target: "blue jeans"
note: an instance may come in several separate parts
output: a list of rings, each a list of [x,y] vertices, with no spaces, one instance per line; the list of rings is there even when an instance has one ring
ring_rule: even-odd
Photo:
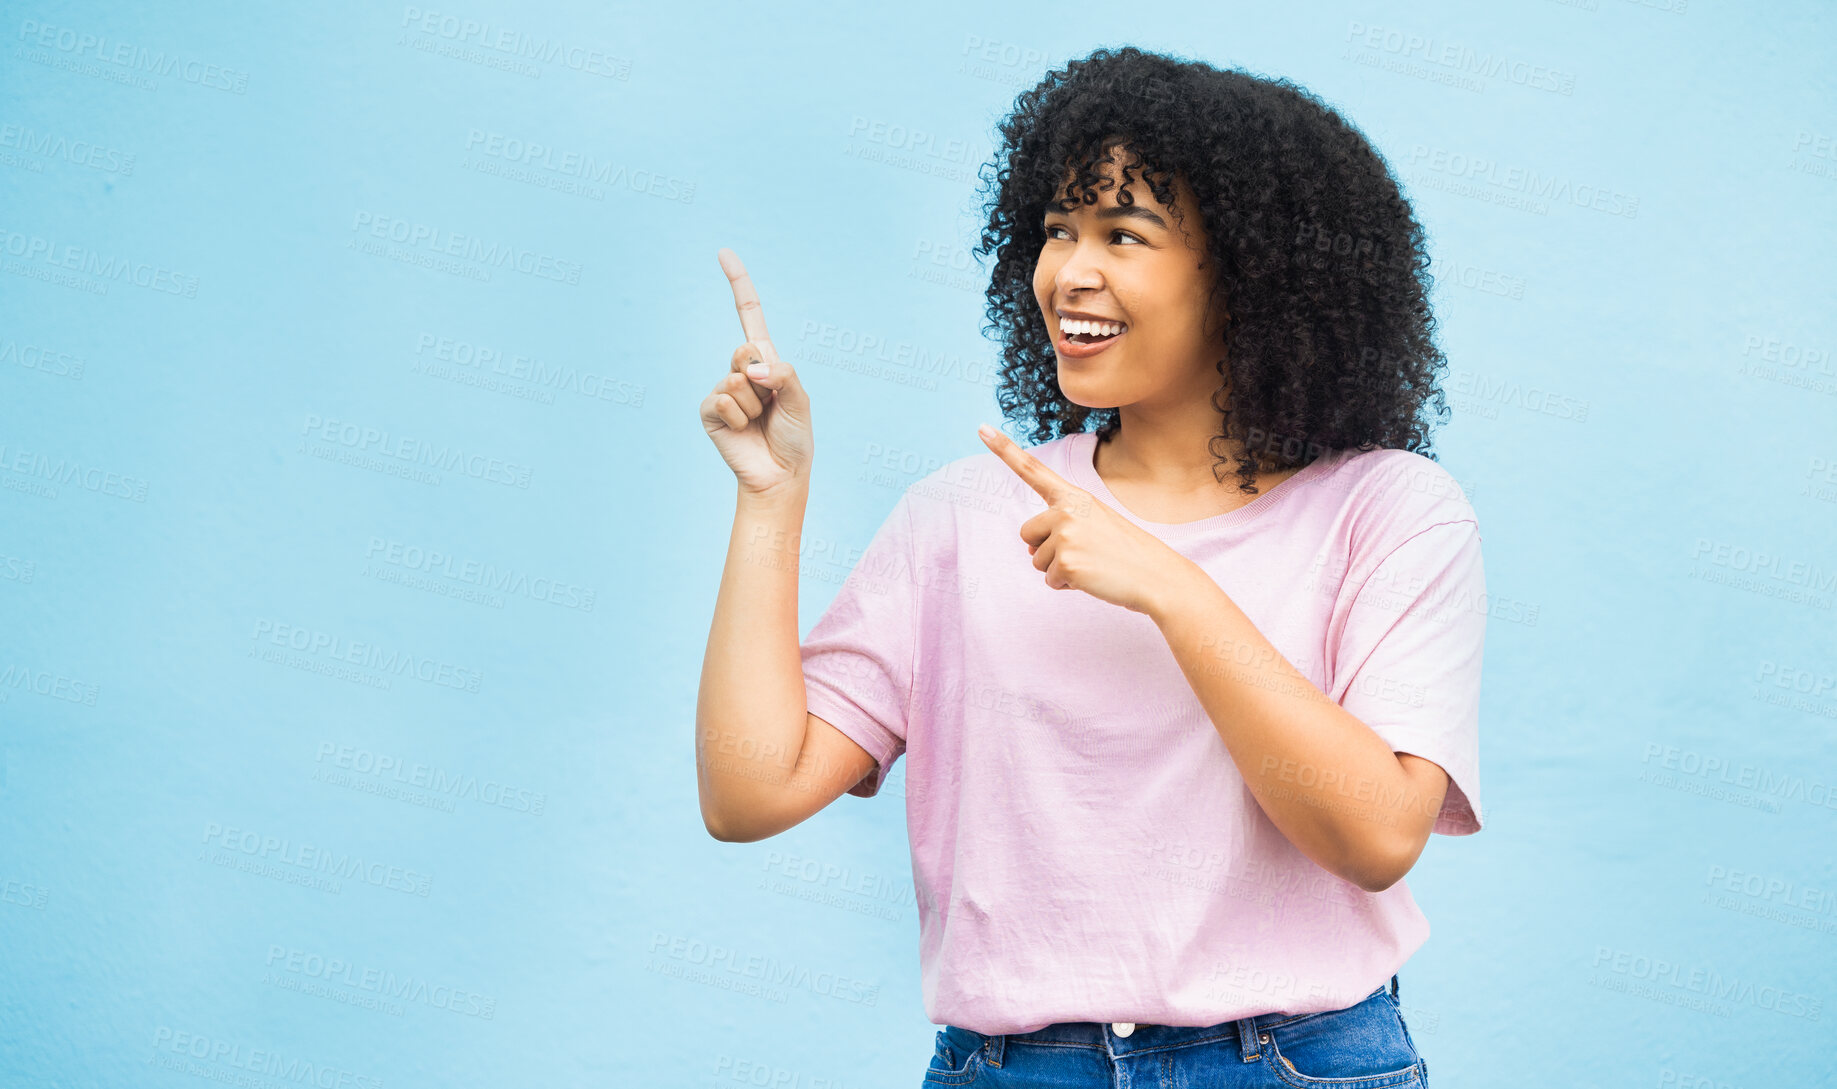
[[[1118,1036],[1109,1023],[1061,1022],[1025,1034],[987,1035],[948,1024],[937,1034],[933,1058],[924,1076],[924,1085],[983,1086],[992,1089],[1114,1089],[1118,1087],[1206,1086],[1221,1089],[1385,1089],[1427,1086],[1425,1062],[1416,1049],[1397,1007],[1397,976],[1392,976],[1389,990],[1381,986],[1358,1004],[1339,1010],[1300,1014],[1273,1013],[1205,1027],[1138,1025],[1128,1037]]]

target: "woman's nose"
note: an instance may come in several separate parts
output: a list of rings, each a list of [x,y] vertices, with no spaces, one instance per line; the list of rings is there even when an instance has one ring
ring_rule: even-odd
[[[1067,293],[1082,289],[1095,289],[1103,287],[1103,277],[1097,261],[1081,247],[1074,247],[1074,251],[1059,268],[1056,279],[1060,290]]]

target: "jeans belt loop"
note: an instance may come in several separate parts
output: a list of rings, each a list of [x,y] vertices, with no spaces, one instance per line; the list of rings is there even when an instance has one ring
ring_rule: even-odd
[[[1258,1061],[1261,1057],[1261,1036],[1255,1018],[1244,1018],[1235,1022],[1239,1038],[1241,1061],[1247,1063]]]

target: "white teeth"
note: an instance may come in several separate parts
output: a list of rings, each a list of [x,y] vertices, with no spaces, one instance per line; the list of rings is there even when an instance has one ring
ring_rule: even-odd
[[[1120,334],[1126,326],[1122,323],[1093,321],[1074,319],[1062,319],[1061,329],[1068,335],[1083,333],[1090,335],[1107,336]]]

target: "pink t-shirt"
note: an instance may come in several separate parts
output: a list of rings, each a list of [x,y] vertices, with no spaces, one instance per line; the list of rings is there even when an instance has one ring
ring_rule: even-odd
[[[1078,591],[1047,588],[1018,530],[1046,504],[991,452],[955,460],[907,488],[802,646],[808,708],[872,753],[879,766],[848,793],[873,797],[902,752],[907,758],[906,811],[919,922],[923,1001],[930,1021],[992,1034],[1023,1033],[1060,1020],[1203,1026],[1269,1012],[1304,1013],[1349,1007],[1383,984],[1425,940],[1430,929],[1404,881],[1374,895],[1320,867],[1295,848],[1260,809],[1153,620]],[[1401,449],[1328,453],[1235,511],[1181,524],[1152,523],[1127,512],[1094,471],[1095,434],[1085,431],[1031,448],[1045,464],[1204,568],[1289,662],[1393,747],[1437,762],[1452,778],[1433,831],[1464,836],[1481,828],[1476,724],[1487,608],[1477,518],[1457,483],[1436,461]],[[1370,804],[1348,788],[1348,807]]]

